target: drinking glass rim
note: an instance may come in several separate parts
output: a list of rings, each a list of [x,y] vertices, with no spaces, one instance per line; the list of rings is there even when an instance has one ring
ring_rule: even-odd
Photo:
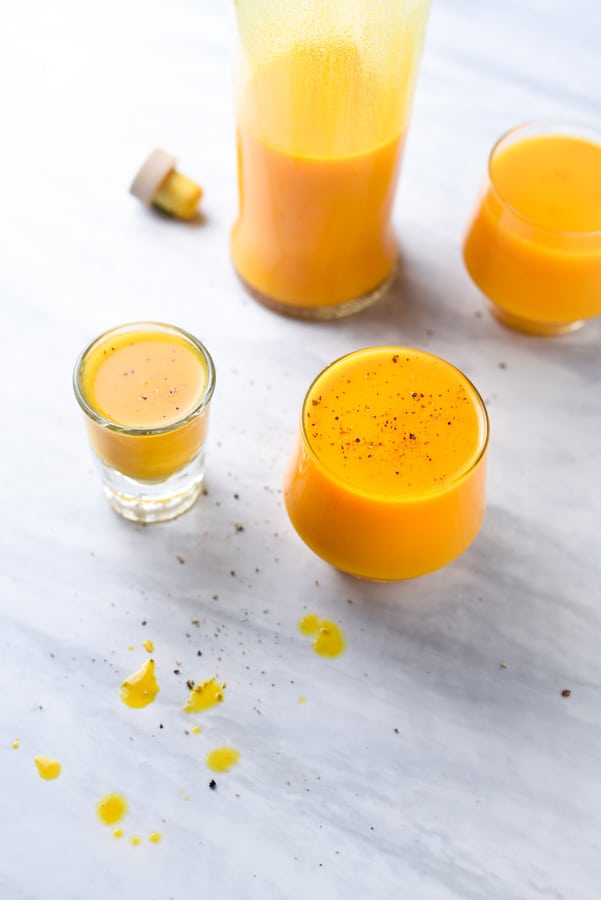
[[[505,140],[519,132],[531,127],[540,128],[541,132],[545,127],[560,126],[566,126],[565,131],[557,134],[561,136],[578,140],[587,140],[574,133],[569,129],[587,131],[597,136],[596,142],[601,149],[601,129],[582,121],[560,118],[546,117],[546,118],[526,120],[504,132],[494,143],[489,153],[487,167],[487,172],[490,185],[495,196],[504,208],[510,211],[514,216],[530,226],[539,230],[550,234],[584,238],[601,236],[601,229],[575,231],[566,229],[555,228],[540,224],[534,219],[521,212],[504,199],[493,178],[492,169],[493,160],[497,151]]]
[[[134,321],[108,329],[89,342],[79,354],[73,370],[72,383],[76,399],[86,416],[103,428],[123,435],[136,436],[160,435],[178,430],[200,415],[210,402],[215,388],[216,374],[213,360],[205,345],[191,333],[177,326],[157,321]],[[165,332],[178,335],[194,346],[199,352],[207,367],[207,383],[198,401],[182,418],[163,426],[151,427],[123,425],[102,414],[88,402],[81,384],[81,378],[85,359],[94,347],[113,335],[122,334],[144,328],[158,333]]]
[[[332,477],[336,483],[344,485],[350,492],[386,503],[395,504],[401,503],[406,504],[422,501],[429,498],[442,495],[465,479],[477,467],[484,457],[488,447],[490,435],[490,422],[487,409],[481,394],[472,382],[460,369],[441,357],[423,350],[395,345],[379,345],[360,348],[343,355],[324,367],[313,380],[307,390],[302,404],[300,427],[302,440],[314,463]],[[373,351],[391,351],[398,353],[406,351],[430,358],[447,366],[459,374],[472,391],[480,414],[481,429],[480,442],[475,457],[465,467],[460,469],[442,485],[422,492],[417,496],[383,494],[359,488],[343,478],[324,463],[311,444],[305,425],[305,414],[312,390],[321,378],[332,368],[348,358]]]

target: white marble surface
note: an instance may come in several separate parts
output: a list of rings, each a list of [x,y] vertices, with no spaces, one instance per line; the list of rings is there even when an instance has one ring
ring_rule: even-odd
[[[405,257],[405,272],[390,297],[356,318],[329,325],[292,323],[257,306],[240,288],[229,264],[227,239],[237,204],[225,0],[26,1],[4,5],[0,13],[1,159],[0,285],[2,336],[2,513],[0,611],[1,742],[0,897],[4,900],[148,900],[346,898],[434,900],[596,900],[601,894],[601,600],[600,555],[601,321],[566,339],[542,340],[512,335],[488,317],[462,266],[458,248],[490,144],[503,130],[526,118],[558,113],[594,122],[600,120],[601,20],[595,0],[561,4],[547,0],[439,0],[433,8],[395,218]],[[335,573],[306,549],[288,524],[281,497],[282,472],[306,386],[328,361],[356,347],[386,342],[421,347],[444,356],[469,373],[488,401],[492,425],[488,514],[480,536],[464,556],[442,572],[403,584],[373,587]],[[218,371],[208,458],[208,495],[190,514],[168,525],[140,529],[117,519],[102,499],[70,385],[71,365],[84,342],[108,326],[137,318],[161,318],[194,330],[213,351]],[[150,213],[128,196],[127,185],[141,159],[157,143],[177,155],[182,169],[205,184],[205,224],[191,228]],[[162,693],[147,710],[129,712],[119,701],[119,684],[146,656],[140,641],[153,639]],[[295,625],[306,610],[336,619],[347,634],[347,653],[332,662],[315,656]],[[202,735],[186,734],[186,681],[216,675],[228,683],[224,705],[204,715]],[[139,848],[114,839],[94,816],[97,797],[116,788],[130,799],[125,831],[145,837]],[[243,758],[211,792],[204,754],[221,743],[237,746]],[[33,757],[41,752],[62,760],[62,777],[46,784],[35,773]],[[164,838],[156,847],[145,838],[157,828]]]

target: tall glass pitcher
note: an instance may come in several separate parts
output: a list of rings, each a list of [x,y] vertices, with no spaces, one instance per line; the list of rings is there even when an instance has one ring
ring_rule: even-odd
[[[400,162],[423,42],[430,0],[235,0],[238,38],[236,65],[236,110],[238,143],[239,215],[231,236],[232,260],[242,280],[257,299],[280,312],[296,317],[326,319],[347,315],[371,304],[385,291],[394,276],[397,248],[390,222]]]

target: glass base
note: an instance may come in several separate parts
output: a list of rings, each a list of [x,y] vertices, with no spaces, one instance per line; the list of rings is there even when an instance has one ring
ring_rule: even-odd
[[[571,333],[583,327],[585,320],[579,320],[572,322],[545,322],[526,318],[512,313],[489,301],[488,307],[491,314],[503,325],[509,328],[528,334],[540,336],[559,336]]]
[[[401,577],[395,578],[375,578],[370,576],[366,576],[354,573],[337,568],[337,571],[350,578],[363,582],[374,584],[393,584],[402,581],[410,580],[410,578],[405,578]],[[416,575],[411,577],[417,577]]]
[[[367,293],[355,298],[340,303],[320,306],[309,306],[284,303],[264,294],[256,289],[237,271],[238,276],[249,294],[260,303],[271,310],[288,317],[307,320],[316,320],[327,321],[347,317],[359,312],[371,306],[384,296],[390,288],[395,279],[397,272],[397,264],[395,263],[389,275],[377,286]]]
[[[102,477],[104,493],[113,509],[124,518],[139,524],[150,524],[168,521],[181,515],[192,507],[203,491],[204,473],[204,450],[182,470],[159,482],[144,482],[133,479],[107,466],[99,460]]]

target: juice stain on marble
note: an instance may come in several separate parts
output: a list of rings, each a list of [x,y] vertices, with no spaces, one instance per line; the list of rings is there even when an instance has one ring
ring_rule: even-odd
[[[213,678],[192,687],[187,701],[182,710],[187,713],[196,713],[204,711],[222,702],[224,697],[225,684],[221,685]]]
[[[39,755],[34,758],[34,762],[41,778],[45,780],[55,780],[61,773],[62,766],[60,762],[44,755]]]
[[[96,812],[101,822],[105,825],[109,826],[117,824],[124,817],[128,811],[128,804],[126,799],[122,794],[116,793],[108,793],[100,798],[96,806]],[[118,833],[114,832],[115,837],[122,837],[123,833],[121,829],[117,829]]]
[[[16,750],[17,749],[19,749],[20,745],[20,739],[17,738],[17,739],[12,742],[12,748]]]
[[[125,817],[129,810],[128,802],[123,794],[112,792],[101,797],[96,806],[96,811],[101,823],[107,826],[112,826],[116,825]],[[125,835],[125,830],[121,827],[117,827],[113,829],[112,834],[115,839],[122,839]],[[136,834],[129,837],[129,843],[133,846],[137,846],[141,844],[142,838]],[[157,832],[152,832],[148,838],[151,843],[157,843],[161,841],[161,835]]]
[[[209,769],[215,772],[227,772],[236,765],[240,757],[240,752],[234,748],[230,747],[220,747],[208,753],[206,757],[206,764]]]
[[[300,619],[298,625],[299,632],[306,636],[315,636],[312,645],[314,651],[322,657],[335,658],[345,650],[346,644],[343,632],[337,624],[329,620],[321,619],[316,613],[310,613]]]
[[[160,689],[155,676],[155,664],[153,659],[147,661],[135,672],[131,675],[122,683],[120,693],[120,698],[125,705],[131,708],[142,708],[147,706],[153,702]]]
[[[154,645],[152,640],[148,639],[142,642],[142,646],[148,653],[152,653],[154,650]]]

